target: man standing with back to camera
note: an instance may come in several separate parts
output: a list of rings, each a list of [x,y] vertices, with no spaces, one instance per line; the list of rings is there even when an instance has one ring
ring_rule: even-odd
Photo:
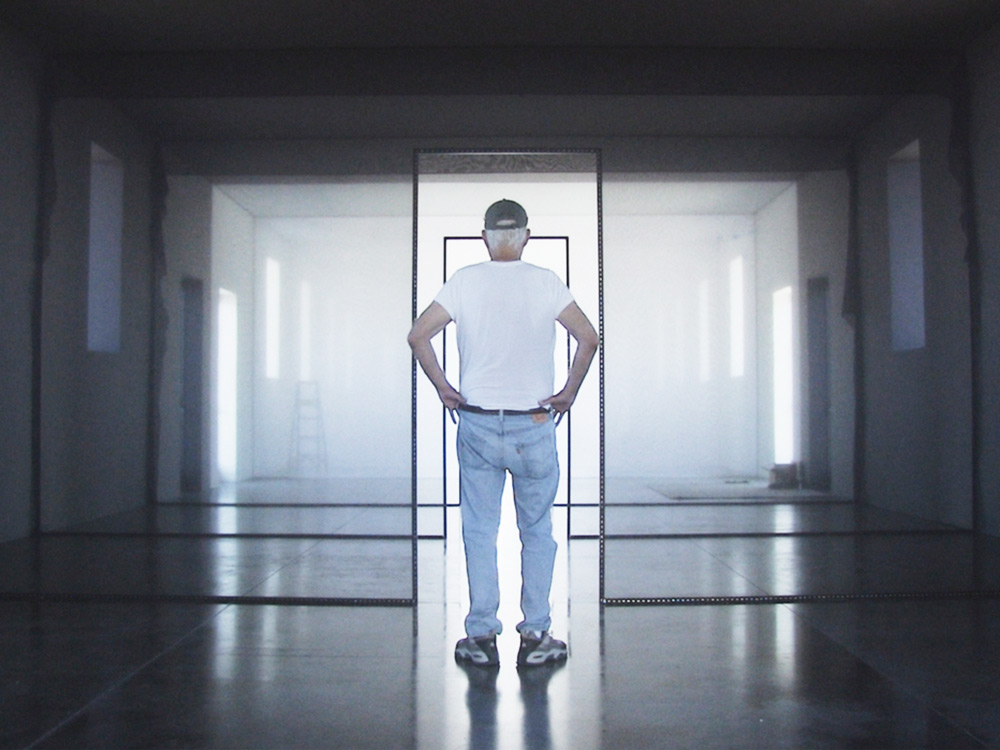
[[[451,277],[428,308],[415,321],[408,337],[413,353],[447,409],[459,412],[457,451],[460,470],[461,513],[471,608],[465,620],[466,637],[456,643],[455,659],[486,667],[499,664],[495,636],[501,632],[496,544],[500,519],[501,498],[507,470],[512,476],[515,507],[522,546],[521,561],[522,580],[519,667],[565,660],[567,644],[552,637],[549,598],[557,544],[552,533],[551,511],[559,480],[554,427],[573,403],[599,344],[597,333],[556,273],[521,261],[522,252],[530,236],[525,210],[516,202],[501,199],[486,210],[483,236],[491,260],[461,269]],[[447,382],[430,342],[450,321],[456,322],[460,367],[460,391]],[[577,348],[564,387],[553,395],[555,326],[557,320],[577,342]]]

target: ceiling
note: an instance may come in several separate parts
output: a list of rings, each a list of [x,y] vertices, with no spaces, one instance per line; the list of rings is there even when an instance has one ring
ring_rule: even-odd
[[[839,138],[855,131],[858,122],[870,119],[884,106],[884,96],[869,95],[837,96],[721,96],[567,95],[461,95],[368,96],[129,98],[119,104],[171,140],[238,140],[250,134],[256,139],[352,138],[361,133],[373,138],[416,138],[475,137],[489,112],[489,134],[497,138],[544,134],[555,129],[562,137],[654,137],[660,135],[711,137],[736,137],[750,133],[772,137]]]
[[[51,52],[189,51],[285,49],[486,46],[664,46],[668,47],[905,50],[960,48],[997,16],[997,3],[990,0],[618,0],[507,0],[503,3],[478,0],[243,0],[228,3],[197,0],[3,0],[0,17]]]
[[[881,111],[888,96],[924,91],[915,83],[1000,18],[1000,0],[619,0],[508,0],[502,3],[477,0],[271,0],[1,0],[0,22],[61,61],[62,94],[89,91],[116,103],[162,141],[215,141],[366,137],[371,138],[566,137],[632,137],[641,136],[849,138]]]
[[[938,90],[913,84],[1000,19],[1000,0],[508,0],[502,3],[479,0],[109,0],[0,0],[0,23],[59,60],[74,77],[63,90],[73,92],[78,78],[103,98],[109,99],[165,143],[257,142],[355,138],[474,139],[486,135],[508,139],[621,137],[782,138],[849,140],[898,94]],[[748,183],[727,193],[680,190],[688,203],[703,192],[707,212],[713,204],[754,206],[771,193],[772,183],[750,192]],[[254,212],[290,211],[288,190],[267,198],[255,187]],[[314,208],[325,196],[302,197]]]
[[[314,219],[334,217],[411,216],[413,187],[409,180],[386,178],[381,180],[342,180],[335,183],[321,182],[284,183],[234,182],[219,184],[219,189],[257,219]],[[690,176],[674,175],[643,179],[622,175],[604,175],[604,211],[610,215],[744,215],[757,213],[792,185],[786,180],[761,178],[740,180],[694,179]],[[460,179],[431,179],[432,184],[422,182],[419,205],[421,216],[479,216],[495,195],[509,194],[527,206],[558,215],[576,215],[593,210],[594,179],[592,175],[567,175],[560,177],[557,199],[551,188],[552,180],[534,180],[522,174],[469,183]],[[558,199],[558,205],[540,208]]]

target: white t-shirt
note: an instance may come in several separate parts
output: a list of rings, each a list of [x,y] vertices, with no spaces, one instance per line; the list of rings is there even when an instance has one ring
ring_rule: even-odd
[[[556,319],[574,300],[569,290],[554,272],[522,261],[497,262],[489,261],[460,269],[448,280],[435,299],[456,323],[460,366],[460,391],[469,404],[489,409],[537,409],[540,400],[553,395],[555,330]]]

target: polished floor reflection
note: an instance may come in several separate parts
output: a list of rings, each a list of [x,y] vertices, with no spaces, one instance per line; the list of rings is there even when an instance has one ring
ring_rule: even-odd
[[[559,668],[519,672],[515,667],[518,581],[516,531],[506,513],[501,540],[504,633],[499,637],[502,666],[492,671],[460,667],[451,656],[467,605],[461,539],[419,541],[417,606],[324,606],[324,597],[406,597],[411,584],[410,541],[381,537],[256,536],[265,523],[254,509],[236,508],[235,528],[256,531],[212,536],[221,527],[212,509],[178,506],[154,520],[160,536],[138,533],[150,519],[124,516],[71,533],[0,545],[1,706],[0,747],[511,748],[590,748],[817,747],[1000,747],[1000,599],[992,597],[1000,568],[992,541],[949,532],[609,540],[606,586],[637,592],[776,591],[787,585],[818,592],[913,589],[913,596],[813,597],[795,603],[600,607],[600,543],[579,538],[561,544],[553,593],[553,629],[570,643],[571,658]]]

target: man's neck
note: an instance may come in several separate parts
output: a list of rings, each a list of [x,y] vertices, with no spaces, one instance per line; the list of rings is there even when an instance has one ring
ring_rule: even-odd
[[[521,260],[521,251],[510,248],[499,248],[499,249],[491,253],[491,260],[495,262],[511,262]]]

